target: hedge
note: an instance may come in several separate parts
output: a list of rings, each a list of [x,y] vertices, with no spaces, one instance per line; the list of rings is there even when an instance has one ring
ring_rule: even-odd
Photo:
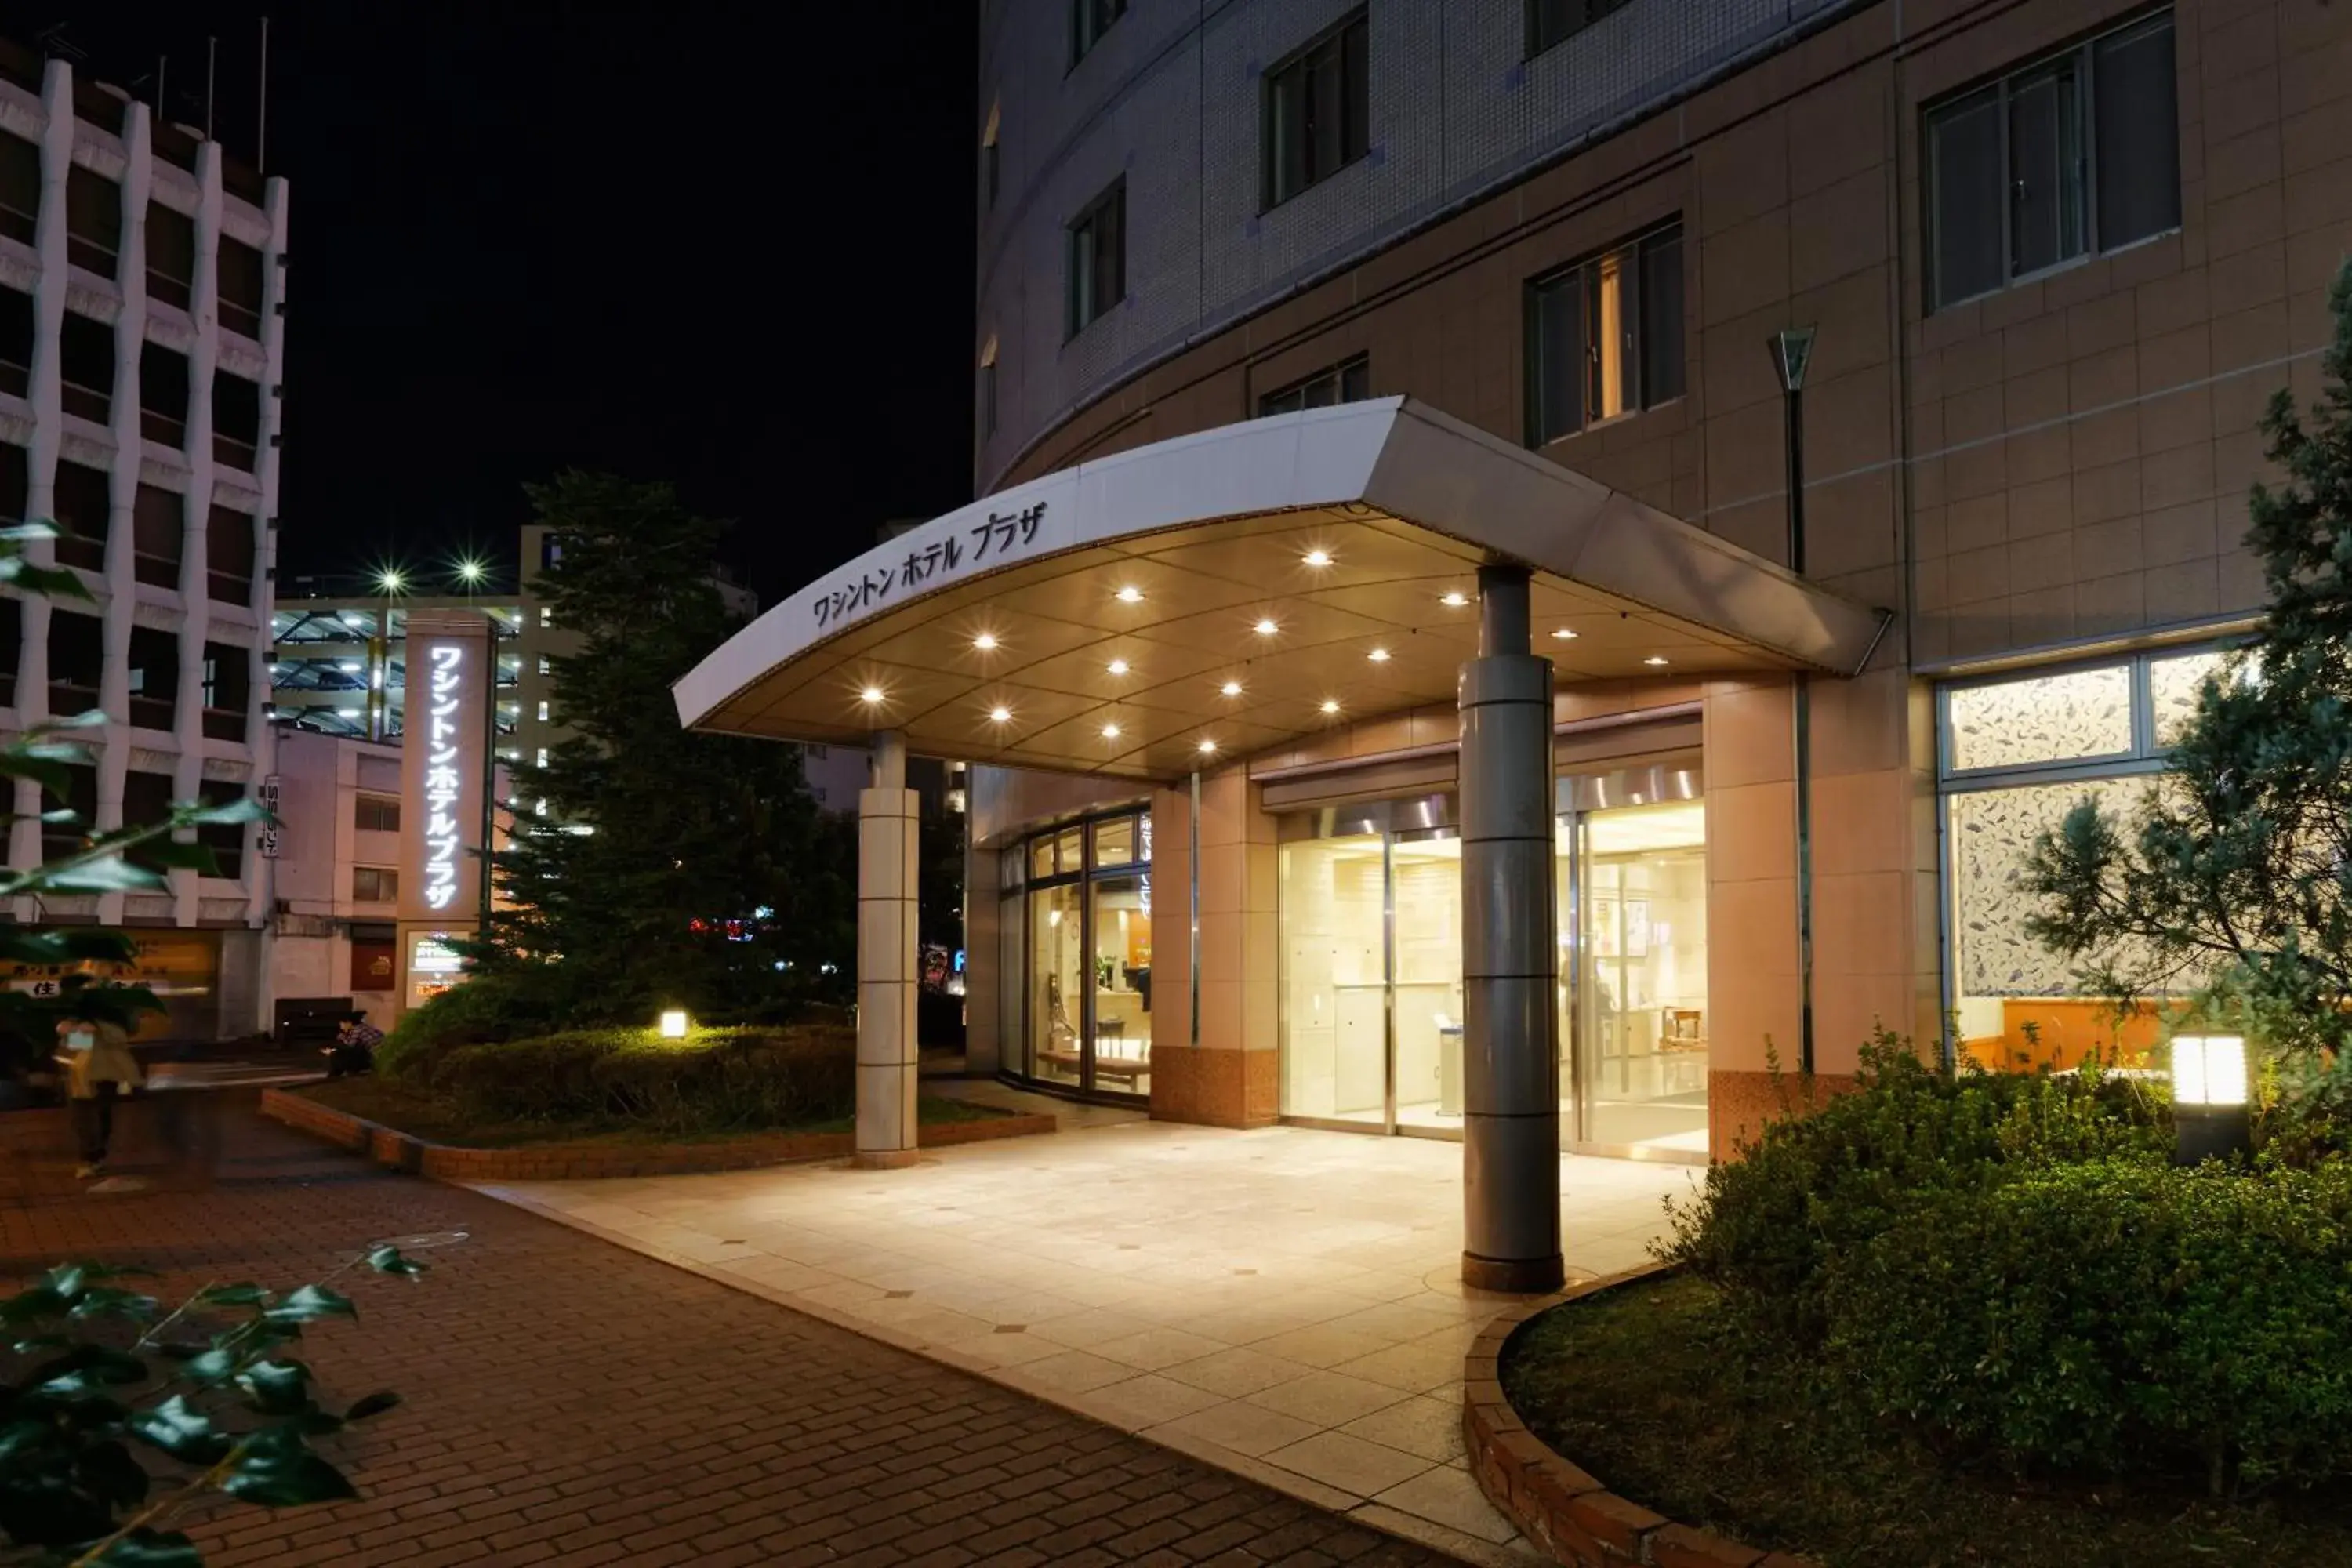
[[[855,1111],[855,1032],[835,1025],[698,1029],[684,1040],[666,1040],[646,1028],[572,1031],[499,1043],[459,1046],[436,1054],[423,1087],[450,1101],[463,1115],[484,1122],[611,1121],[658,1131],[697,1132],[800,1125],[850,1117]]]

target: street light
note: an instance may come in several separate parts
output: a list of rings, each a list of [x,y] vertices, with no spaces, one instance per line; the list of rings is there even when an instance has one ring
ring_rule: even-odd
[[[2200,1036],[2177,1035],[2171,1043],[2172,1081],[2176,1131],[2175,1164],[2188,1166],[2244,1152],[2251,1145],[2246,1042],[2241,1036]]]
[[[469,590],[478,588],[487,580],[488,569],[486,563],[478,558],[465,557],[457,561],[455,567],[456,574],[462,584]]]

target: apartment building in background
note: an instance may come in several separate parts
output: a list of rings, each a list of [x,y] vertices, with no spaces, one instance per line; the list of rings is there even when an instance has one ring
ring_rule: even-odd
[[[274,769],[267,676],[287,293],[287,187],[108,84],[79,77],[69,64],[0,42],[0,516],[54,521],[61,535],[31,547],[34,559],[73,570],[90,592],[88,602],[0,595],[0,726],[18,732],[47,721],[102,710],[107,722],[80,732],[68,805],[100,830],[161,816],[174,800],[229,800],[257,792]],[[203,830],[219,862],[215,875],[173,870],[169,889],[22,899],[7,915],[24,925],[96,925],[130,931],[142,944],[135,973],[163,993],[172,1015],[150,1030],[207,1037],[265,1026],[271,896],[270,841],[251,826]],[[83,828],[37,820],[47,803],[34,784],[18,782],[7,862],[23,868],[73,849]],[[39,975],[8,975],[10,985],[39,984]]]

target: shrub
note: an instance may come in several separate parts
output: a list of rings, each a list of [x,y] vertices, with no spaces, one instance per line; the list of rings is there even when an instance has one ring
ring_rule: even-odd
[[[2219,1493],[2232,1472],[2243,1482],[2326,1478],[2352,1462],[2352,1164],[2246,1172],[2213,1164],[2190,1172],[2138,1160],[2044,1165],[1988,1190],[1956,1185],[1932,1194],[1827,1271],[1825,1360],[1842,1391],[1876,1415],[1904,1416],[2019,1466],[2119,1471],[2189,1461]]]
[[[429,1083],[469,1118],[484,1121],[612,1121],[667,1132],[761,1129],[837,1119],[855,1112],[855,1034],[835,1025],[793,1027],[701,1029],[683,1041],[664,1041],[648,1029],[582,1030],[508,1042],[457,1047],[440,1056]]]
[[[478,975],[435,996],[404,1015],[376,1051],[375,1070],[420,1089],[429,1085],[444,1058],[459,1047],[542,1034],[553,1027],[559,1014],[555,1000],[533,975],[518,972]]]
[[[1671,1207],[1671,1237],[1661,1254],[1717,1287],[1736,1322],[1769,1343],[1817,1344],[1826,1331],[1822,1276],[1834,1261],[1900,1222],[1936,1192],[1982,1190],[2040,1163],[2115,1156],[2163,1157],[2171,1142],[2157,1109],[2128,1084],[2105,1078],[2094,1068],[2078,1074],[1948,1072],[1922,1064],[1906,1039],[1881,1029],[1863,1049],[1856,1088],[1808,1114],[1774,1121],[1738,1161],[1711,1167],[1697,1202]]]

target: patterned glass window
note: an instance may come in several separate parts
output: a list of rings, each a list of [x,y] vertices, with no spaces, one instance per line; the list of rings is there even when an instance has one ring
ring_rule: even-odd
[[[2133,667],[2118,665],[1953,689],[1948,694],[1949,769],[1969,771],[2126,755],[2133,751],[2132,707]]]

